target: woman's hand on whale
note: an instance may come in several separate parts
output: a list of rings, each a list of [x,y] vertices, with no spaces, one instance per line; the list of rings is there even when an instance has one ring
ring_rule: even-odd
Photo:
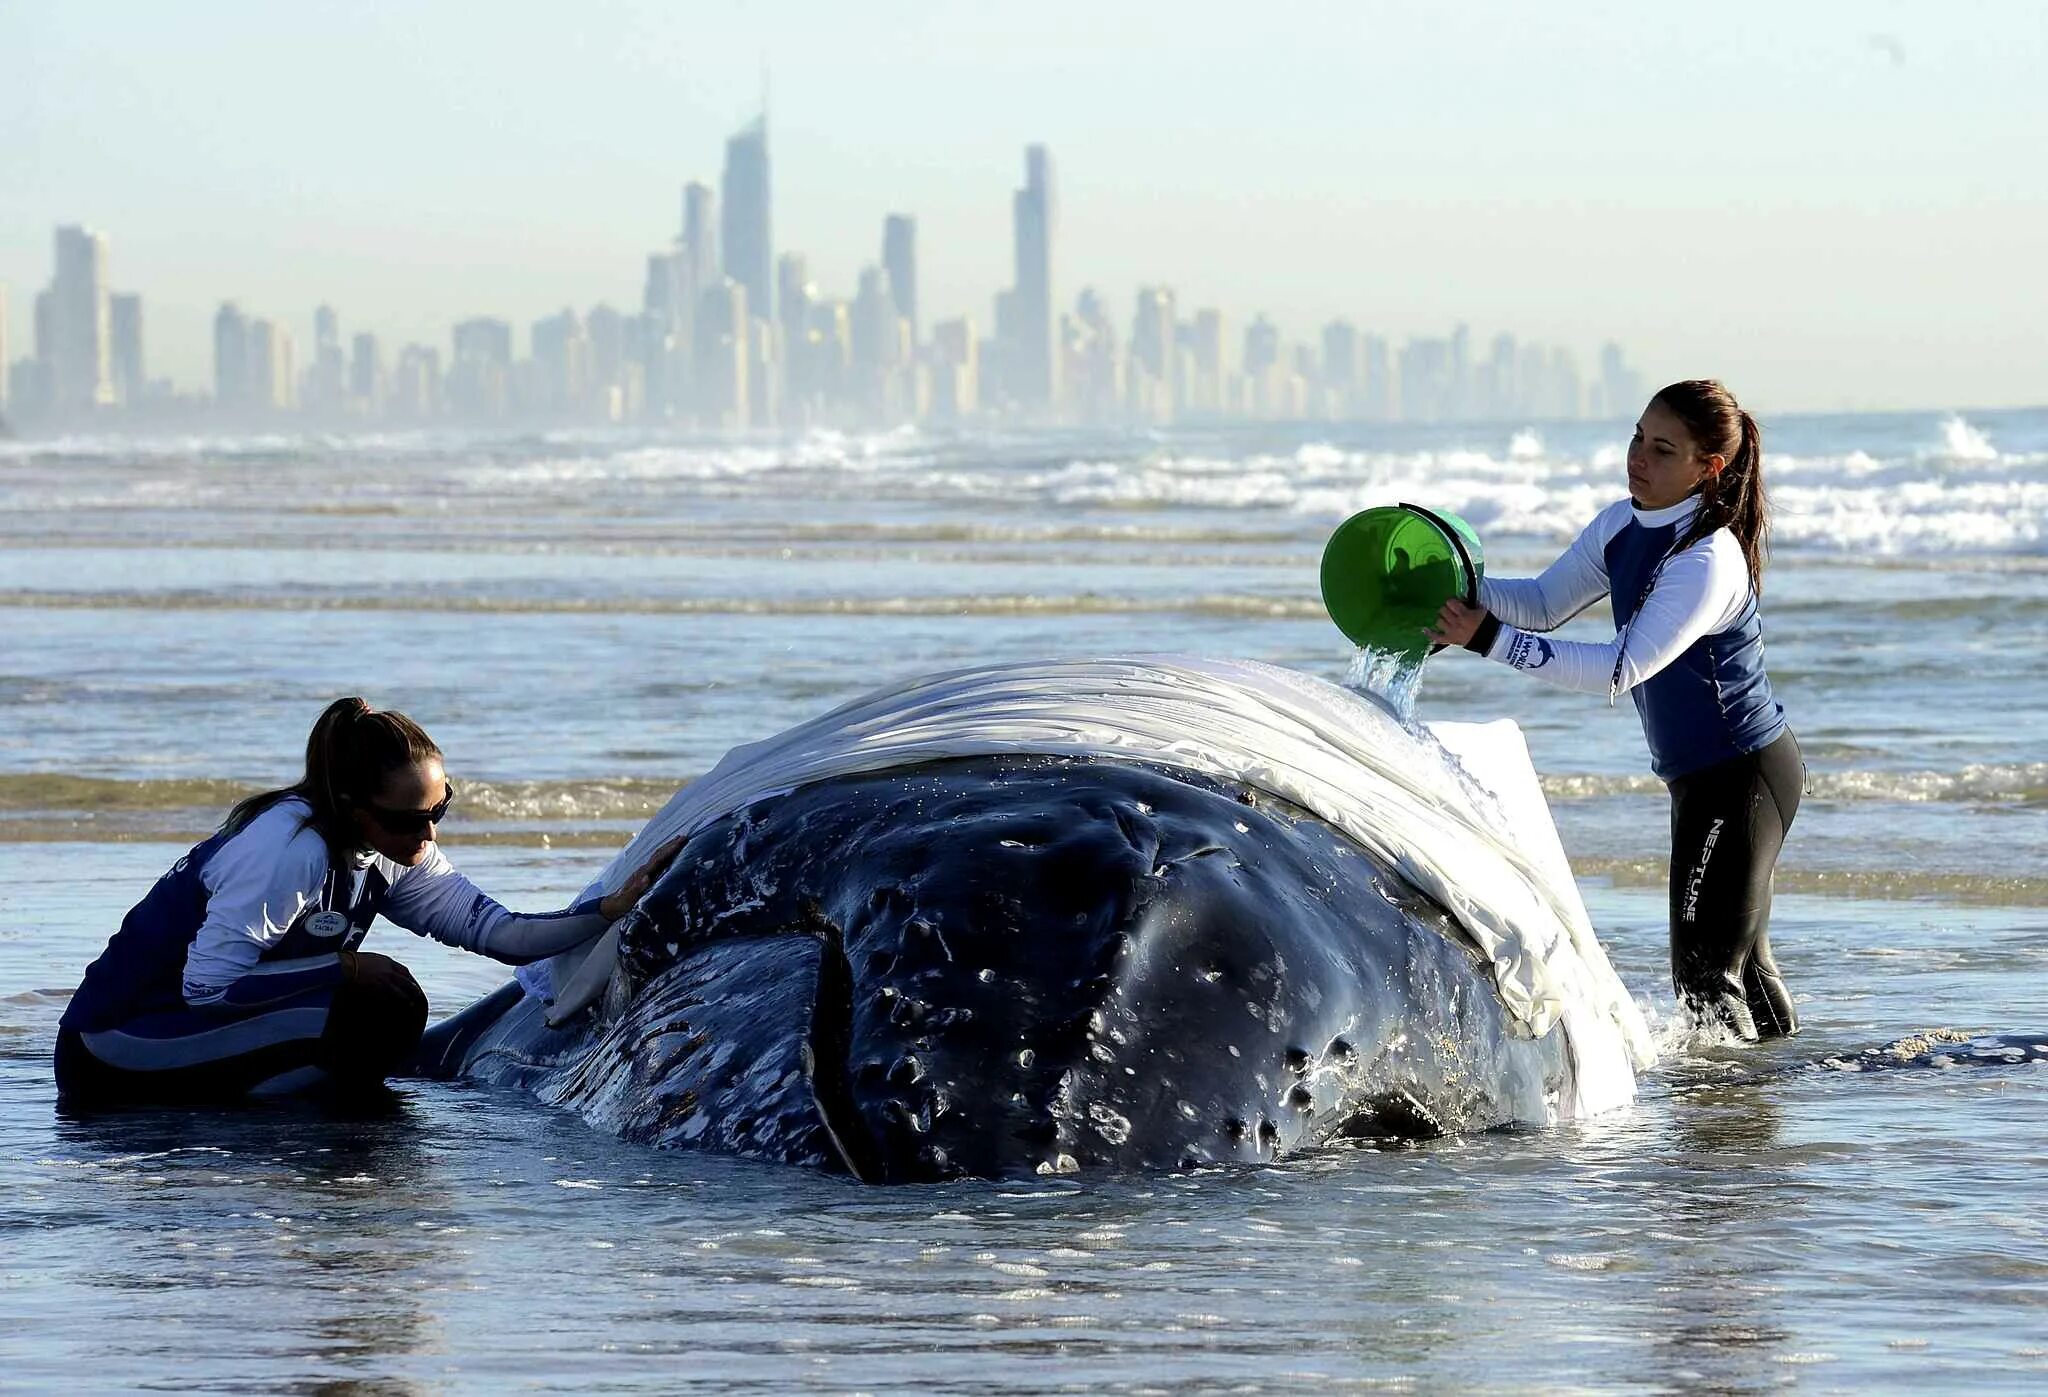
[[[1484,607],[1471,607],[1455,597],[1444,602],[1434,627],[1424,631],[1432,643],[1460,647],[1466,646],[1489,614]]]
[[[600,912],[609,920],[616,920],[630,910],[667,868],[683,846],[685,840],[679,836],[664,843],[615,891],[604,898],[599,905]]]

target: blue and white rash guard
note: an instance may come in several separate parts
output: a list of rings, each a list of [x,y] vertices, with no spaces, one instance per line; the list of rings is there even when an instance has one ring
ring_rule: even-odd
[[[1676,553],[1671,551],[1701,505],[1697,495],[1670,507],[1647,511],[1624,499],[1602,511],[1558,560],[1535,579],[1483,579],[1480,601],[1501,623],[1484,654],[1549,683],[1583,692],[1628,691],[1639,709],[1656,774],[1667,781],[1761,749],[1785,731],[1786,720],[1764,669],[1762,635],[1757,601],[1741,546],[1728,529],[1719,529]],[[1603,595],[1610,596],[1618,635],[1608,643],[1563,641],[1539,633],[1564,623]]]
[[[106,1029],[139,1014],[176,1008],[250,1009],[342,979],[339,952],[357,947],[377,914],[417,934],[516,965],[558,953],[602,933],[607,924],[594,895],[557,914],[527,915],[510,912],[455,870],[437,844],[412,868],[369,854],[337,869],[303,799],[287,796],[234,832],[219,832],[193,848],[137,903],[87,974],[63,1016],[62,1026],[84,1032]]]

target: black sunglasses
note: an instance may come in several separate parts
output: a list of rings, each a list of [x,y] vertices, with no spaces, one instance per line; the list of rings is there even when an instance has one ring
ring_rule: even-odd
[[[428,827],[444,820],[455,797],[455,788],[452,782],[446,782],[444,798],[428,810],[394,810],[369,802],[364,802],[363,806],[385,829],[394,834],[409,835],[424,832]]]

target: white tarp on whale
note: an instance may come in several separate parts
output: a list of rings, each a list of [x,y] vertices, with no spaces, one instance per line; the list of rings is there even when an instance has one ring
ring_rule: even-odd
[[[822,781],[954,757],[1023,753],[1090,755],[1159,763],[1244,782],[1305,807],[1401,871],[1410,882],[1446,907],[1487,961],[1517,1030],[1537,1037],[1561,1026],[1573,1057],[1576,1099],[1557,1103],[1558,1118],[1591,1115],[1634,1099],[1634,1070],[1656,1060],[1647,1026],[1595,938],[1517,729],[1512,723],[1446,724],[1434,730],[1443,745],[1402,724],[1382,705],[1315,677],[1257,662],[1180,655],[1001,663],[932,675],[867,695],[764,741],[736,748],[663,807],[592,886],[614,889],[660,842],[686,835],[767,796]],[[592,996],[589,972],[569,981],[555,968],[564,1002]]]

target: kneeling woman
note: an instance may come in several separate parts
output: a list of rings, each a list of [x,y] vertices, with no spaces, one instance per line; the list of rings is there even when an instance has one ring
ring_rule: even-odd
[[[409,970],[391,958],[357,949],[374,917],[506,963],[522,964],[559,953],[598,935],[634,904],[675,851],[665,847],[617,891],[547,915],[510,913],[455,871],[434,840],[454,796],[436,745],[416,723],[351,696],[328,706],[311,731],[302,781],[240,802],[215,834],[178,861],[132,911],[86,974],[62,1019],[54,1061],[60,1097],[69,1105],[211,1101],[291,1091],[324,1081],[355,1087],[405,1070],[425,1027],[428,1003]]]
[[[1765,670],[1758,604],[1767,522],[1760,429],[1719,382],[1696,379],[1658,392],[1641,416],[1627,454],[1630,497],[1602,511],[1559,560],[1536,579],[1484,579],[1478,608],[1447,602],[1431,639],[1468,648],[1561,687],[1614,696],[1625,688],[1636,703],[1657,773],[1671,792],[1670,954],[1675,988],[1686,1007],[1720,1019],[1745,1041],[1797,1032],[1797,1015],[1772,956],[1767,933],[1775,860],[1800,802],[1805,767]],[[1604,596],[1610,596],[1617,636],[1608,644],[1566,642],[1541,636]]]

